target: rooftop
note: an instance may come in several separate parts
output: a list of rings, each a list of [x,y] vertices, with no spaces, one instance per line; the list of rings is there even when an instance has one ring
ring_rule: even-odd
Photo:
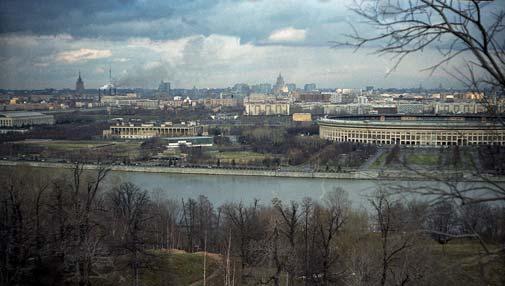
[[[484,114],[467,114],[469,115],[461,114],[449,115],[427,114],[372,114],[370,115],[351,115],[329,116],[325,119],[336,120],[349,120],[360,121],[364,120],[375,121],[484,121],[494,121],[500,118]]]
[[[213,139],[213,137],[211,136],[186,136],[184,137],[163,137],[160,139],[169,140],[181,140],[198,139]]]
[[[24,112],[0,112],[0,117],[16,118],[23,117],[43,116],[48,116],[48,115],[38,112],[28,112],[22,111]]]

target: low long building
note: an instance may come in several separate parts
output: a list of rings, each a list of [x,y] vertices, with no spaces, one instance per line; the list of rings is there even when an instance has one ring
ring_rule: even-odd
[[[213,146],[213,137],[209,136],[194,136],[190,137],[174,137],[164,138],[164,141],[168,143],[167,147],[170,148],[179,148],[180,146],[193,147],[209,147]]]
[[[168,122],[160,125],[150,124],[142,124],[124,123],[110,126],[108,130],[103,130],[103,136],[109,138],[132,139],[145,139],[155,137],[176,137],[199,136],[204,134],[204,129],[202,125],[192,124],[173,124]]]
[[[290,111],[289,112],[289,107],[290,107],[289,103],[246,103],[245,106],[245,115],[250,115],[254,116],[263,115],[289,115]]]
[[[427,146],[468,145],[505,145],[505,127],[492,117],[470,116],[445,116],[423,115],[364,115],[362,116],[344,116],[325,118],[318,121],[321,138],[339,142],[350,142],[380,144],[393,144]]]
[[[43,114],[39,112],[0,112],[0,127],[21,127],[37,125],[51,125],[55,123],[54,116],[50,115]]]

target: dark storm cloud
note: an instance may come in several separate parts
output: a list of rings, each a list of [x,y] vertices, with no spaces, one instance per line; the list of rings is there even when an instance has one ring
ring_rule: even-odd
[[[213,5],[215,1],[182,1],[178,0],[164,1],[112,0],[105,1],[95,0],[72,1],[64,0],[5,0],[0,2],[0,33],[25,33],[41,35],[49,35],[63,33],[67,33],[77,37],[98,37],[115,38],[131,36],[140,36],[156,38],[171,36],[176,36],[181,30],[171,29],[177,24],[189,26],[193,24],[192,20],[184,17],[185,14],[194,13],[201,9],[207,9]],[[172,23],[168,26],[160,26],[156,29],[148,30],[131,29],[135,23],[158,23]]]
[[[4,33],[9,32],[31,32],[39,34],[53,34],[63,32],[64,29],[74,29],[86,24],[94,20],[94,15],[99,12],[119,10],[132,1],[100,1],[96,0],[84,1],[79,1],[51,0],[47,1],[19,0],[5,0],[0,3],[0,16],[1,22],[0,31]]]
[[[342,39],[342,35],[350,32],[349,23],[357,18],[346,7],[354,0],[79,0],[0,0],[0,62],[2,69],[0,75],[0,88],[61,87],[73,86],[78,70],[83,74],[87,87],[101,87],[107,80],[107,69],[112,65],[114,76],[122,86],[155,87],[160,80],[169,80],[177,87],[222,87],[238,82],[267,82],[281,71],[290,81],[300,83],[315,82],[324,86],[380,84],[391,85],[395,78],[383,78],[391,64],[377,57],[365,57],[371,50],[356,55],[347,49],[330,49],[329,41]],[[397,77],[401,83],[417,86],[423,77],[417,71],[436,58],[433,51],[427,51],[425,56],[414,58],[406,65],[406,70]]]
[[[323,44],[337,36],[335,31],[329,31],[322,35],[316,29],[322,24],[344,22],[346,17],[344,1],[328,1],[310,0],[302,2],[288,1],[207,0],[84,0],[80,1],[58,0],[2,0],[0,4],[0,33],[19,33],[39,35],[52,35],[65,33],[77,38],[83,37],[119,40],[135,37],[144,37],[157,40],[172,39],[194,35],[222,34],[240,37],[243,42],[260,42],[268,37],[272,31],[287,27],[293,27],[297,29],[313,29],[308,35],[311,41],[310,45]]]

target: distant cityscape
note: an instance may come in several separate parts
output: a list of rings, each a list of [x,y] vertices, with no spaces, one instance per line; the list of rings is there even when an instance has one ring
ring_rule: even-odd
[[[497,109],[496,113],[504,113],[503,99],[497,92],[489,91],[475,92],[460,90],[445,89],[441,86],[435,89],[413,88],[376,88],[372,85],[361,88],[318,88],[315,83],[307,83],[301,88],[294,83],[285,83],[284,77],[279,73],[274,84],[267,83],[253,84],[237,83],[232,87],[211,89],[207,88],[178,89],[172,87],[170,82],[161,80],[158,89],[125,89],[117,88],[112,79],[112,71],[109,70],[109,81],[97,89],[86,89],[83,77],[79,71],[74,89],[14,90],[0,90],[0,111],[15,111],[104,108],[129,108],[158,110],[173,110],[187,106],[211,108],[234,107],[244,109],[238,114],[247,116],[270,115],[291,115],[295,113],[310,113],[313,117],[329,115],[400,114],[482,114],[490,111],[481,103],[485,92]]]
[[[108,125],[95,136],[107,139],[118,139],[181,138],[185,144],[192,144],[199,140],[194,136],[208,136],[211,129],[262,124],[283,126],[314,125],[319,126],[319,136],[323,139],[340,142],[437,146],[456,145],[505,144],[505,136],[503,128],[488,125],[494,121],[494,116],[505,113],[504,97],[490,90],[479,92],[439,89],[426,90],[421,87],[414,89],[377,89],[372,86],[361,88],[345,88],[319,89],[315,83],[309,83],[300,88],[294,83],[286,83],[282,74],[278,74],[274,84],[266,83],[250,85],[240,82],[231,87],[219,89],[173,89],[170,82],[161,80],[158,89],[121,89],[116,86],[109,68],[109,80],[97,90],[86,89],[83,77],[79,71],[74,90],[21,91],[3,90],[0,96],[0,125],[3,133],[28,133],[31,126],[57,124],[53,114],[82,112],[108,115]],[[153,116],[149,117],[134,117],[147,112]],[[188,114],[181,118],[176,115],[184,112]],[[163,120],[171,113],[171,121]],[[212,140],[208,141],[206,146],[212,146]],[[442,127],[441,122],[451,123]],[[122,115],[134,115],[126,118]],[[493,131],[496,135],[487,135]]]

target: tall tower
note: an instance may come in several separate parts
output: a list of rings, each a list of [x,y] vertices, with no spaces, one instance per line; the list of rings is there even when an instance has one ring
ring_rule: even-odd
[[[277,78],[276,85],[276,86],[280,88],[282,88],[283,87],[285,83],[283,78],[280,72]]]
[[[163,96],[168,97],[170,94],[171,85],[170,82],[166,82],[162,80],[159,85],[158,90],[158,92],[162,94]]]
[[[78,78],[76,82],[75,89],[76,93],[80,95],[84,93],[85,88],[84,87],[84,83],[81,77],[81,74],[79,70],[79,73]]]
[[[273,90],[274,94],[280,94],[283,90],[285,86],[285,83],[283,78],[280,72],[277,78],[276,83],[274,86]]]

